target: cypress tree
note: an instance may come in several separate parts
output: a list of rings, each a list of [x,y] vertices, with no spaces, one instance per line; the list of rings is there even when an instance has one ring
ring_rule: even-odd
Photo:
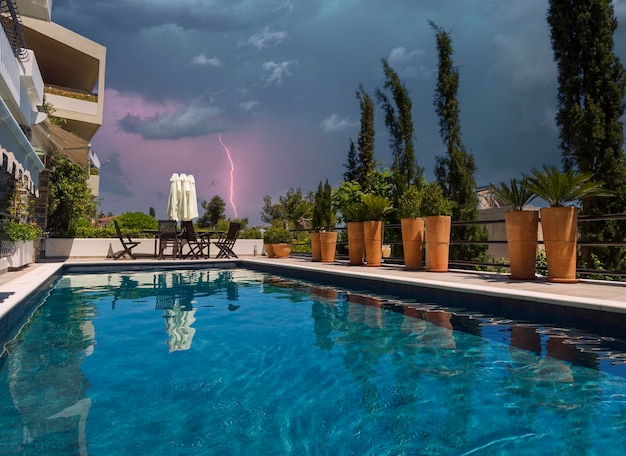
[[[358,177],[358,172],[359,166],[356,148],[352,138],[350,138],[350,145],[347,158],[347,162],[344,166],[346,170],[343,175],[345,181],[357,181]]]
[[[393,163],[391,168],[395,186],[395,204],[408,186],[421,182],[423,171],[417,164],[414,151],[412,114],[411,113],[412,103],[407,90],[401,81],[397,73],[393,70],[385,59],[381,59],[386,80],[383,88],[390,92],[394,103],[392,104],[386,93],[380,87],[376,91],[376,96],[383,109],[385,115],[384,121],[389,133],[389,143],[393,158]]]
[[[439,118],[440,134],[447,149],[446,156],[436,158],[435,174],[437,181],[442,188],[445,196],[454,203],[452,220],[476,220],[478,216],[478,199],[476,193],[476,184],[474,176],[476,167],[473,155],[467,152],[461,138],[461,131],[459,115],[460,111],[457,95],[459,84],[459,70],[454,64],[452,57],[453,51],[450,35],[432,21],[428,21],[435,33],[438,56],[438,77],[434,100],[434,105]],[[451,252],[453,258],[466,260],[479,259],[486,251],[486,245],[471,245],[454,246]],[[456,226],[452,232],[452,239],[474,241],[486,238],[483,230],[476,226]]]
[[[359,101],[361,113],[361,117],[360,121],[361,127],[358,138],[358,165],[356,181],[360,184],[363,189],[369,188],[369,176],[375,167],[374,156],[375,131],[374,126],[374,106],[371,98],[365,91],[363,85],[360,83],[356,96]]]
[[[604,181],[605,188],[615,193],[613,197],[594,197],[583,200],[582,214],[598,215],[605,214],[617,214],[626,212],[626,164],[623,147],[624,131],[622,117],[625,111],[626,73],[620,59],[615,55],[613,35],[618,26],[611,0],[550,0],[547,18],[550,29],[552,46],[558,71],[558,109],[556,120],[559,130],[563,168],[593,173],[593,181]],[[626,239],[626,223],[622,222],[598,222],[581,224],[581,240],[610,241]],[[605,267],[612,269],[626,269],[626,248],[606,247],[583,248],[584,259],[590,262],[593,252]]]

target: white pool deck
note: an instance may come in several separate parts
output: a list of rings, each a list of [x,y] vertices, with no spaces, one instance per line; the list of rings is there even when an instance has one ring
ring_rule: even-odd
[[[542,277],[532,281],[511,281],[506,274],[452,270],[446,273],[436,273],[424,271],[407,271],[397,265],[384,265],[380,267],[348,266],[346,262],[324,263],[314,262],[304,258],[272,259],[256,256],[242,256],[238,259],[244,263],[266,263],[296,269],[306,278],[307,271],[320,271],[329,272],[340,276],[370,278],[392,283],[418,285],[481,295],[515,298],[564,306],[626,314],[626,283],[618,282],[583,280],[574,284],[563,284],[551,283]],[[206,262],[214,263],[225,260],[178,260],[174,261],[154,260],[123,260],[81,259],[56,262],[42,262],[33,264],[19,271],[11,271],[0,275],[0,317],[35,291],[47,280],[61,269],[65,265],[102,266],[131,264],[135,267],[145,264],[147,268],[170,265],[199,267]]]

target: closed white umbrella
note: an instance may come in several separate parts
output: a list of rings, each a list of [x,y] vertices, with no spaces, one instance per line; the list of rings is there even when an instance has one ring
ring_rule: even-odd
[[[182,220],[190,220],[199,216],[197,204],[196,188],[195,184],[195,180],[193,175],[188,175],[183,183],[184,192],[185,194],[183,212],[183,216]]]
[[[173,173],[170,179],[170,190],[168,199],[167,214],[168,219],[177,221],[180,220],[180,202],[182,190],[181,182],[180,177],[177,173]]]

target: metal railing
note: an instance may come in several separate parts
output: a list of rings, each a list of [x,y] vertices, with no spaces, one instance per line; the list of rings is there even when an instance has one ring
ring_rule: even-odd
[[[384,258],[387,264],[403,264],[400,224],[385,223],[383,245],[392,246],[390,257]],[[502,261],[472,261],[449,259],[449,265],[461,269],[484,270],[500,270],[510,268],[510,263]],[[626,277],[626,270],[593,269],[577,267],[577,274],[583,277],[603,278],[614,277],[622,279]],[[626,222],[626,214],[608,214],[599,216],[579,215],[578,224],[592,222],[613,221]],[[626,247],[626,240],[598,241],[587,241],[578,239],[577,244],[579,248],[588,246],[597,247]],[[339,226],[334,229],[340,233],[337,245],[337,259],[344,260],[349,257],[346,251],[347,245],[346,226]],[[490,239],[470,241],[452,239],[450,242],[450,246],[469,245],[507,245],[506,239]],[[452,221],[452,227],[471,225],[487,226],[497,224],[505,224],[505,219],[496,219],[492,220]],[[543,245],[543,241],[539,240],[538,245]],[[292,230],[295,232],[307,230]],[[308,255],[306,254],[294,254],[298,255]],[[539,270],[540,273],[547,272]]]

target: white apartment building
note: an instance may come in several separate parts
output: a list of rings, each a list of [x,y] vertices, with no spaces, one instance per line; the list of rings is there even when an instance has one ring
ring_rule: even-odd
[[[0,146],[2,157],[0,173],[0,200],[9,178],[21,182],[35,200],[35,217],[40,225],[45,226],[47,211],[48,182],[50,158],[53,154],[61,154],[83,167],[99,166],[97,157],[91,149],[90,142],[102,124],[106,58],[106,48],[51,21],[52,0],[0,0],[0,17],[2,25],[0,32]],[[61,124],[54,125],[43,111],[44,101],[53,107],[53,116],[64,120]],[[97,185],[94,192],[97,197]]]

